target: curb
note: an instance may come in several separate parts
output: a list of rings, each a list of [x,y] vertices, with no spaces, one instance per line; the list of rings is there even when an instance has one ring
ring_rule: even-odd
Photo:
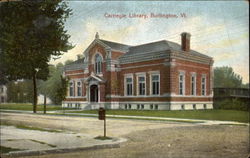
[[[119,138],[117,142],[108,144],[103,144],[90,146],[84,147],[66,148],[55,149],[51,149],[36,151],[32,150],[20,151],[14,151],[6,154],[2,154],[1,157],[5,158],[12,157],[31,156],[37,156],[49,154],[64,153],[74,152],[81,151],[92,150],[103,149],[116,148],[120,148],[120,143],[126,142],[128,140],[124,138]]]

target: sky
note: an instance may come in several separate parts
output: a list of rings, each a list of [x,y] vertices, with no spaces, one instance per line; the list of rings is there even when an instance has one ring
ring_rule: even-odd
[[[249,1],[159,1],[71,1],[66,1],[72,10],[73,15],[68,18],[65,24],[65,28],[71,37],[69,41],[76,46],[64,54],[60,59],[53,60],[49,63],[54,64],[68,60],[76,60],[78,54],[83,54],[84,51],[94,39],[97,31],[101,39],[132,45],[137,45],[162,40],[167,40],[181,44],[180,35],[183,32],[189,32],[191,35],[191,49],[192,49],[207,55],[213,57],[214,61],[214,67],[225,66],[231,66],[237,74],[242,75],[244,84],[249,82],[249,9]],[[158,14],[166,15],[163,17],[156,17],[150,15],[160,15]],[[136,14],[136,17],[130,16]]]

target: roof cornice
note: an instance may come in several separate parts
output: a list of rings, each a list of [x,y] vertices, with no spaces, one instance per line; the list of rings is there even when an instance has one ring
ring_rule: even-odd
[[[105,48],[105,50],[113,49],[98,39],[96,39],[88,46],[87,50],[86,48],[83,54],[86,55],[86,53],[88,53],[90,49],[94,47],[96,45],[94,44],[99,44]]]

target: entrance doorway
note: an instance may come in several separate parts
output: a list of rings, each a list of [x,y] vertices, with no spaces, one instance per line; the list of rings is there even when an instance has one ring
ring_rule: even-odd
[[[98,102],[98,86],[96,85],[91,85],[90,88],[90,102]]]

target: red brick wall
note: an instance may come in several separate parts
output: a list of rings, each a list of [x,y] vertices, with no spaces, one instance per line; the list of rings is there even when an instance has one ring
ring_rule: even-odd
[[[103,101],[171,101],[212,101],[212,99],[207,97],[201,97],[197,98],[191,97],[176,97],[172,98],[166,97],[149,97],[133,98],[129,97],[125,98],[106,98],[106,94],[113,95],[118,95],[124,96],[124,75],[132,73],[133,75],[133,85],[134,95],[136,95],[137,87],[137,82],[136,73],[145,72],[146,76],[146,94],[150,96],[150,74],[147,72],[154,71],[160,71],[160,95],[168,94],[172,93],[179,94],[179,71],[185,71],[185,95],[191,95],[191,72],[196,72],[196,93],[198,96],[201,95],[201,80],[202,74],[206,74],[206,95],[210,95],[210,69],[211,69],[209,65],[176,59],[171,59],[170,62],[175,64],[175,66],[163,65],[166,63],[165,59],[158,59],[160,60],[149,61],[127,64],[121,64],[121,72],[112,72],[106,71],[106,63],[104,62],[102,66],[103,70],[103,79],[106,81],[104,85],[100,85],[100,100]],[[68,71],[64,73],[72,79],[82,78],[87,77],[94,71],[94,64],[92,63],[93,55],[97,52],[101,53],[104,59],[106,55],[104,48],[98,44],[91,49],[90,48],[89,61],[89,74],[83,74],[83,70]],[[124,53],[118,52],[112,52],[112,58],[116,59]],[[83,82],[83,96],[87,95],[86,94],[86,86]],[[72,100],[76,100],[80,98],[72,98]],[[75,73],[82,73],[80,74],[74,74]]]
[[[210,66],[208,65],[196,63],[188,61],[185,61],[178,59],[175,60],[176,66],[172,67],[171,68],[170,73],[171,71],[171,84],[172,92],[176,93],[174,94],[179,94],[179,71],[184,71],[185,73],[185,94],[187,95],[191,95],[191,73],[194,72],[196,73],[196,93],[197,95],[201,95],[201,78],[204,73],[206,76],[206,95],[210,95],[211,94],[210,89]]]

